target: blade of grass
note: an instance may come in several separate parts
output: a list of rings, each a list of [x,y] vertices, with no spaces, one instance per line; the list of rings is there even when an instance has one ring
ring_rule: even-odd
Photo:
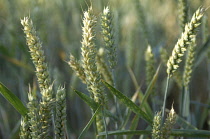
[[[172,131],[170,135],[174,136],[183,137],[196,137],[203,138],[210,137],[210,131],[204,130],[193,130],[179,129],[176,129],[172,130]],[[152,131],[150,130],[121,130],[117,131],[108,131],[108,135],[150,135]],[[105,132],[101,132],[100,134],[99,132],[99,136],[103,136],[107,134]]]
[[[192,129],[196,130],[197,128],[196,127],[192,125],[187,121],[181,117],[177,115],[176,114],[177,117],[177,121],[176,119],[178,125],[179,124],[182,128],[187,129]]]
[[[145,104],[145,101],[146,103],[149,96],[152,92],[152,90],[157,80],[158,74],[159,74],[160,64],[156,71],[155,75],[154,75],[152,80],[149,85],[146,91],[141,104],[140,107],[141,108],[143,108]]]
[[[6,86],[4,86],[0,81],[0,92],[5,99],[19,112],[22,116],[25,116],[26,115],[28,110],[27,109],[19,98],[13,94],[10,90],[8,90]]]
[[[129,120],[131,114],[131,110],[128,108],[126,108],[125,115],[123,119],[123,121],[119,129],[123,129],[121,130],[125,129],[125,127],[127,124]],[[135,103],[138,95],[138,93],[140,89],[140,88],[139,86],[136,92],[135,92],[131,100]]]
[[[81,92],[74,89],[73,89],[76,94],[86,103],[89,107],[95,111],[97,108],[99,104],[98,104],[88,96],[85,94]],[[108,117],[110,117],[114,119],[114,120],[118,120],[118,119],[115,115],[110,112],[106,110],[103,111],[105,111],[105,115]]]
[[[152,125],[152,119],[141,109],[139,107],[123,94],[119,91],[107,83],[108,82],[103,81],[103,82],[110,90],[119,100],[129,108],[135,113],[137,114],[145,120],[148,124]]]
[[[87,131],[93,122],[94,122],[95,118],[99,111],[101,107],[101,105],[99,105],[95,112],[88,123],[87,124],[80,134],[78,138],[79,139],[83,138],[82,137],[83,135],[84,137],[84,135]]]

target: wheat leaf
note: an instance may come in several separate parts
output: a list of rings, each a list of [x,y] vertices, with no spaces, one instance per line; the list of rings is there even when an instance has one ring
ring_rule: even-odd
[[[101,105],[99,105],[95,112],[88,123],[87,124],[80,134],[78,138],[79,139],[83,138],[82,137],[83,135],[84,137],[84,135],[87,131],[95,119],[95,118],[99,111],[101,107]]]
[[[86,103],[89,107],[95,111],[99,105],[100,104],[98,104],[88,96],[85,94],[81,92],[74,89],[73,89],[76,94]],[[110,112],[106,110],[105,111],[105,115],[108,117],[110,117],[114,119],[114,120],[118,120],[118,118]]]
[[[148,123],[151,125],[152,125],[152,119],[141,109],[139,107],[123,94],[119,91],[107,83],[108,82],[103,81],[104,83],[115,96],[124,104],[129,108],[135,113],[139,115],[141,117]]]
[[[13,94],[9,89],[0,82],[0,92],[5,99],[19,112],[22,116],[25,116],[26,115],[28,110],[27,109],[18,97]]]

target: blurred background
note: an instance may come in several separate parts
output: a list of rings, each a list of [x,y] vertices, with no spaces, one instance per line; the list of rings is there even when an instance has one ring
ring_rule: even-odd
[[[114,16],[113,20],[115,25],[116,40],[118,55],[118,64],[116,70],[116,88],[130,98],[136,90],[135,86],[128,69],[132,70],[138,84],[143,92],[147,89],[145,82],[145,66],[144,53],[149,43],[152,47],[155,58],[155,69],[161,63],[159,49],[165,47],[169,56],[181,33],[178,18],[178,9],[177,0],[93,0],[89,1],[79,0],[38,0],[34,1],[30,0],[0,0],[0,81],[5,85],[26,104],[28,102],[27,97],[27,93],[30,86],[38,89],[33,63],[32,63],[20,21],[25,16],[30,16],[33,22],[42,43],[52,80],[56,87],[63,85],[67,90],[67,126],[70,137],[76,138],[91,117],[91,109],[73,92],[72,87],[87,94],[86,86],[78,79],[67,63],[70,53],[74,55],[77,59],[80,59],[82,32],[81,27],[82,25],[83,11],[87,10],[88,5],[92,4],[95,14],[99,17],[97,25],[97,39],[96,41],[97,47],[103,47],[103,43],[100,32],[100,15],[104,7],[109,4],[113,12]],[[190,84],[192,113],[194,120],[193,124],[201,129],[208,129],[206,114],[203,119],[203,123],[199,122],[206,105],[209,101],[210,71],[210,57],[206,56],[210,49],[205,49],[200,56],[202,56],[193,73],[192,81]],[[18,138],[18,133],[21,115],[0,95],[0,138]],[[157,104],[159,110],[162,104],[165,86],[166,72],[166,67],[162,64],[156,86],[156,91],[158,99]],[[167,104],[167,108],[170,108],[172,103],[174,103],[175,110],[179,112],[179,99],[181,90],[173,80],[170,86]],[[189,20],[199,6],[210,7],[210,0],[189,0]],[[145,20],[145,27],[148,33],[147,40],[145,39],[140,22],[138,4],[140,3],[143,10]],[[197,48],[202,48],[205,43],[202,39],[202,25],[198,34]],[[210,22],[210,10],[207,10],[206,15],[209,28]],[[113,100],[108,98],[109,105],[113,104]],[[121,108],[122,114],[125,109],[122,104]],[[182,74],[183,68],[181,65],[180,71]],[[139,129],[144,128],[140,124]],[[92,134],[90,130],[90,136],[91,139]]]

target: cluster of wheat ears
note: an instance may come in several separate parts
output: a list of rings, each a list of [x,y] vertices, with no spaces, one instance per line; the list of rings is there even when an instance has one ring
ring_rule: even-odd
[[[206,9],[200,6],[193,15],[190,21],[188,21],[188,12],[186,0],[179,0],[179,19],[182,33],[173,49],[170,57],[164,47],[160,51],[162,62],[167,68],[166,74],[168,75],[165,89],[163,105],[160,111],[153,114],[148,101],[148,97],[152,99],[156,91],[155,84],[159,68],[155,71],[154,63],[155,59],[152,48],[149,43],[145,52],[146,70],[146,80],[147,90],[145,94],[142,94],[140,107],[122,93],[116,89],[117,46],[116,37],[114,26],[113,14],[109,6],[105,7],[99,18],[94,13],[93,7],[89,6],[87,11],[83,12],[81,51],[81,58],[77,59],[74,54],[70,54],[70,60],[67,62],[74,72],[87,87],[89,95],[74,90],[83,101],[89,105],[92,111],[92,117],[78,138],[86,137],[85,133],[89,129],[90,125],[94,125],[95,129],[96,138],[110,138],[114,135],[116,137],[120,135],[127,135],[127,139],[135,135],[143,135],[157,139],[167,139],[172,136],[193,137],[210,137],[210,131],[194,129],[174,129],[177,119],[182,119],[186,124],[190,116],[189,85],[192,75],[196,52],[196,35],[205,13]],[[56,88],[57,92],[53,90],[54,85],[50,77],[48,66],[46,62],[42,45],[32,21],[29,16],[20,20],[24,31],[28,48],[34,65],[41,96],[40,98],[36,92],[29,88],[28,95],[28,102],[26,107],[2,84],[0,86],[1,92],[19,112],[22,116],[20,130],[19,134],[21,139],[39,139],[52,137],[59,138],[70,138],[67,136],[66,115],[66,94],[65,87],[61,85]],[[182,108],[178,116],[172,107],[169,112],[166,108],[167,95],[170,82],[170,78],[176,81],[179,86],[183,87]],[[118,118],[120,114],[119,101],[127,106],[128,116],[132,110],[136,115],[136,119],[131,122],[137,122],[140,117],[147,123],[148,127],[144,130],[135,130],[137,125],[133,124],[134,126],[127,131],[123,127]],[[141,11],[141,5],[137,5],[141,13],[139,16],[144,36],[147,40],[148,35],[144,21],[143,11]],[[109,99],[107,99],[106,88],[111,92],[114,100],[114,105],[115,111],[111,112],[108,107]],[[97,35],[95,29],[99,22],[101,29],[100,35],[103,39],[103,43],[100,48],[96,44]],[[183,58],[187,51],[186,60],[183,75],[183,79],[178,78],[182,74],[178,69]],[[108,131],[108,124],[113,124],[115,131]],[[115,122],[110,122],[110,120]]]

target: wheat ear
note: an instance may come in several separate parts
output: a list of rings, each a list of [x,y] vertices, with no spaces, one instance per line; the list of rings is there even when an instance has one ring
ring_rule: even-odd
[[[40,136],[42,131],[41,130],[41,125],[39,111],[39,106],[36,94],[32,92],[30,88],[29,89],[28,97],[29,103],[28,101],[27,107],[29,111],[28,114],[30,126],[31,134],[32,139],[41,138],[41,136]]]
[[[96,56],[98,70],[102,75],[105,81],[111,85],[113,86],[114,84],[112,75],[110,71],[109,70],[109,69],[104,60],[104,55],[105,53],[103,48],[100,48],[98,52],[97,57]]]
[[[81,65],[71,53],[70,56],[70,61],[68,63],[72,69],[76,72],[76,75],[80,78],[83,83],[86,83],[86,78],[83,67]]]
[[[153,121],[152,132],[152,138],[155,139],[161,139],[161,122],[162,124],[161,117],[161,112],[158,112],[154,117]]]
[[[178,14],[181,29],[182,29],[183,32],[185,28],[185,24],[188,22],[188,4],[187,0],[178,0],[178,12],[179,16]]]
[[[19,133],[20,139],[30,139],[31,138],[29,124],[28,120],[28,116],[23,116],[21,117],[20,132]]]
[[[108,6],[104,8],[101,18],[101,23],[103,39],[105,43],[106,49],[107,49],[110,66],[111,69],[114,69],[116,65],[117,61],[116,55],[117,56],[116,52],[116,48],[114,36],[113,23],[113,17],[112,12],[111,12],[109,7]]]
[[[196,43],[195,40],[196,39],[194,35],[194,39],[193,39],[191,44],[188,49],[188,52],[185,66],[184,71],[183,77],[184,87],[188,87],[189,83],[191,79],[194,62],[195,56]]]
[[[167,63],[167,72],[169,77],[171,77],[175,71],[176,71],[179,66],[179,64],[182,60],[180,59],[183,57],[184,53],[187,49],[188,45],[191,44],[192,40],[194,35],[196,35],[197,29],[200,24],[201,24],[201,20],[204,14],[204,10],[205,11],[203,8],[199,8],[194,14],[190,22],[185,25],[185,30],[182,34],[180,39],[179,39],[172,52],[172,56],[169,59]]]
[[[169,113],[163,126],[161,130],[162,132],[162,138],[160,139],[168,139],[170,135],[171,131],[173,127],[176,122],[176,115],[174,110],[173,107],[172,108]]]
[[[152,49],[150,45],[148,45],[148,47],[146,51],[145,52],[146,69],[146,83],[148,87],[149,85],[152,80],[155,73],[154,66],[155,62],[154,55],[152,52]]]
[[[105,97],[103,93],[103,85],[102,85],[100,73],[97,70],[96,61],[95,59],[97,51],[96,52],[95,39],[95,33],[96,17],[94,16],[92,6],[88,8],[88,11],[85,11],[84,14],[82,31],[83,31],[82,48],[81,47],[82,53],[82,62],[83,62],[82,66],[83,66],[86,78],[86,82],[88,89],[91,94],[91,96],[95,102],[99,103],[100,104],[104,104],[105,102]],[[104,131],[103,120],[102,116],[102,112],[96,116],[96,119],[97,131],[100,132]]]
[[[42,97],[42,99],[40,103],[40,111],[39,111],[41,124],[42,134],[41,132],[41,137],[45,138],[49,137],[50,129],[51,131],[52,119],[52,110],[54,103],[54,99],[52,97],[52,85],[47,89],[45,89],[41,91]]]
[[[66,94],[65,89],[60,87],[57,92],[56,95],[56,113],[55,128],[55,134],[56,138],[65,138],[66,124]]]
[[[26,36],[26,41],[30,51],[31,57],[36,69],[36,75],[38,79],[39,86],[41,90],[46,89],[48,89],[50,85],[50,81],[49,74],[47,67],[47,65],[45,62],[45,58],[44,53],[42,49],[42,45],[38,36],[37,36],[35,28],[33,27],[33,23],[30,17],[24,17],[21,21],[22,26],[23,24],[23,29]]]

